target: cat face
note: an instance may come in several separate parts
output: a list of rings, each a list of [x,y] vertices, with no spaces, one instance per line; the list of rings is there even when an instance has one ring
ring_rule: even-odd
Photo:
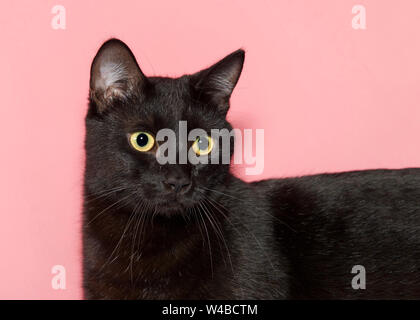
[[[211,129],[232,129],[226,118],[229,105],[229,98],[241,72],[244,59],[244,51],[240,50],[233,53],[211,67],[192,75],[183,76],[179,78],[147,77],[142,72],[129,48],[119,40],[112,39],[105,43],[98,52],[92,64],[90,86],[90,103],[86,121],[86,161],[85,184],[89,194],[100,194],[115,191],[120,199],[131,206],[147,208],[159,214],[171,214],[185,212],[199,203],[207,189],[213,189],[224,182],[229,173],[229,164],[222,164],[220,148],[217,152],[212,148]],[[181,161],[186,158],[189,149],[204,157],[220,157],[219,163],[193,163]],[[162,152],[162,147],[165,143],[176,152],[176,163],[161,164],[157,158]],[[199,128],[208,134],[188,142],[185,134]],[[157,135],[162,129],[171,130],[175,139],[157,140]],[[230,140],[230,157],[233,151],[233,139]]]

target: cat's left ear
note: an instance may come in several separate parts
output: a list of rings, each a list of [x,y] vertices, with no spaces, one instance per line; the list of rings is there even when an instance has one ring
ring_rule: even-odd
[[[100,113],[110,107],[115,100],[123,100],[134,94],[140,95],[147,83],[147,79],[139,67],[133,54],[126,44],[117,39],[110,39],[102,45],[94,59],[91,67],[90,90],[90,97],[95,103],[99,112]]]
[[[234,89],[239,79],[243,66],[245,55],[244,50],[240,49],[227,56],[226,57],[212,66],[193,75],[191,77],[192,84],[200,99],[205,99],[211,104],[216,106],[221,112],[226,113],[229,107],[229,100]]]

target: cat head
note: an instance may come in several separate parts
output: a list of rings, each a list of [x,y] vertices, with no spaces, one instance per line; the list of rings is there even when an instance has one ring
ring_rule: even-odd
[[[145,206],[161,214],[169,214],[183,212],[199,204],[207,190],[216,188],[226,180],[229,175],[229,165],[220,161],[193,163],[179,159],[189,159],[188,154],[192,150],[201,158],[221,158],[221,148],[212,149],[218,142],[211,138],[211,129],[233,129],[226,119],[231,94],[239,78],[244,60],[244,50],[237,50],[210,67],[191,75],[185,75],[178,78],[156,77],[148,77],[143,73],[130,49],[122,41],[111,39],[102,45],[92,63],[90,79],[90,101],[86,121],[86,161],[85,186],[89,194],[103,194],[113,190],[118,192],[118,197],[134,206]],[[175,151],[177,162],[163,164],[158,160],[164,144]],[[156,136],[163,130],[173,131],[173,139],[159,140]],[[200,129],[205,133],[189,141],[184,134],[191,133],[193,129]],[[233,151],[233,140],[231,136],[228,153],[231,158]],[[185,132],[180,131],[182,125]]]

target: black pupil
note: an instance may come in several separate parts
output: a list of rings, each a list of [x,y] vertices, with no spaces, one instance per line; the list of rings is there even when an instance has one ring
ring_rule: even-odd
[[[136,140],[138,145],[141,147],[143,147],[147,145],[148,141],[148,136],[146,134],[142,133],[138,135]]]
[[[205,138],[199,138],[197,144],[198,144],[198,148],[201,150],[207,150],[207,149],[209,145],[209,143],[207,139]]]

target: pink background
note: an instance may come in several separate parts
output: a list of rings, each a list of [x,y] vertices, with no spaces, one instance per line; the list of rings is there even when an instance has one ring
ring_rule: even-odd
[[[247,50],[245,69],[232,100],[230,119],[237,128],[265,128],[265,170],[262,177],[276,177],[379,167],[392,168],[420,166],[420,89],[420,1],[351,0],[203,1],[192,0],[174,1],[2,1],[0,5],[0,31],[2,44],[0,51],[1,124],[0,133],[1,156],[0,161],[0,298],[46,299],[81,298],[81,193],[83,162],[84,115],[87,107],[88,79],[91,60],[101,43],[112,36],[120,38],[131,47],[146,75],[176,75],[197,71],[241,46]],[[65,266],[67,273],[67,290],[53,290],[51,286],[51,267],[58,264]],[[367,30],[352,30],[352,5],[363,4],[367,11]],[[51,8],[59,3],[67,9],[67,30],[53,30]],[[243,168],[237,168],[236,173],[243,176]],[[261,177],[244,177],[249,180]]]

